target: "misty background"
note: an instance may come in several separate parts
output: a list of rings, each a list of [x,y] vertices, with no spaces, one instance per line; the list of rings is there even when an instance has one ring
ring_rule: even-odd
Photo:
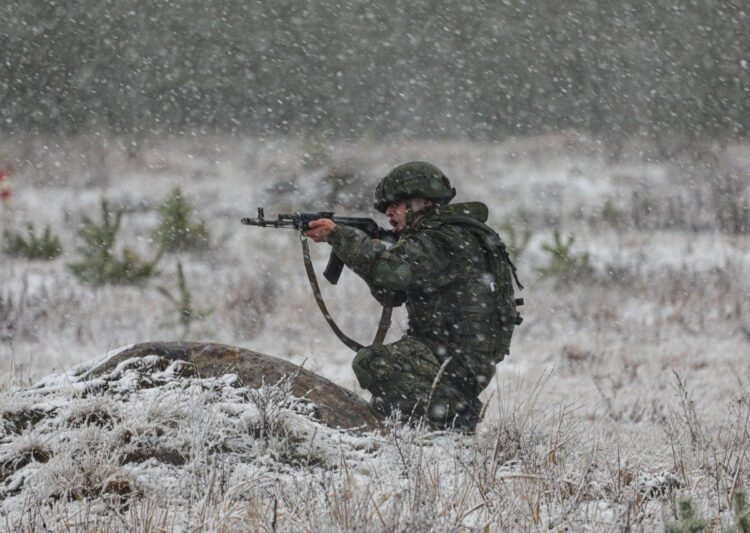
[[[393,134],[422,138],[462,138],[486,140],[572,128],[609,141],[635,135],[658,139],[666,135],[696,139],[745,137],[750,126],[750,6],[746,0],[632,0],[616,1],[547,0],[462,2],[377,0],[321,1],[176,0],[172,1],[112,0],[61,2],[46,0],[6,0],[0,7],[0,131],[6,134],[29,133],[77,134],[99,130],[138,137],[147,133],[179,133],[192,129],[259,134],[325,135],[337,138],[378,138]]]

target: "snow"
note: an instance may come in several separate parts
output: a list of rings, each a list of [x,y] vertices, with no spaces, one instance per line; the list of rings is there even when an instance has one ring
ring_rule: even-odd
[[[432,161],[445,170],[460,192],[457,201],[482,199],[490,206],[490,224],[499,229],[507,221],[532,235],[517,264],[525,289],[524,323],[516,330],[510,352],[482,399],[490,404],[478,434],[470,437],[393,427],[378,435],[333,431],[310,417],[310,404],[277,391],[253,391],[240,386],[232,374],[209,379],[183,377],[177,364],[159,362],[156,356],[121,362],[103,377],[90,372],[135,343],[180,337],[182,328],[156,287],[174,289],[176,261],[181,261],[196,306],[214,311],[192,326],[187,338],[251,348],[300,364],[367,398],[351,372],[352,352],[337,341],[316,308],[304,273],[296,234],[241,226],[238,220],[263,204],[268,215],[306,207],[383,218],[369,210],[356,214],[349,204],[328,205],[323,169],[305,169],[299,141],[228,138],[220,156],[207,156],[198,147],[220,142],[200,137],[193,141],[156,139],[143,148],[142,158],[114,168],[100,181],[73,174],[57,183],[38,183],[32,171],[16,180],[12,209],[1,212],[2,221],[19,228],[28,219],[51,225],[63,240],[65,255],[48,263],[3,257],[0,297],[16,302],[10,314],[0,316],[0,368],[7,377],[0,395],[1,413],[35,412],[42,420],[32,427],[14,428],[11,418],[1,418],[0,471],[32,449],[54,452],[48,462],[31,461],[1,481],[3,520],[21,524],[30,505],[59,529],[73,516],[111,517],[127,482],[131,517],[161,512],[178,531],[205,519],[219,529],[245,524],[267,529],[276,504],[278,524],[289,529],[344,529],[343,504],[363,512],[349,524],[382,524],[383,529],[470,527],[559,527],[609,529],[625,522],[627,509],[637,509],[644,528],[660,529],[670,500],[679,492],[691,492],[707,509],[718,500],[702,479],[705,467],[720,468],[701,449],[733,453],[726,436],[740,424],[747,374],[749,236],[719,231],[692,178],[681,175],[678,166],[633,158],[614,164],[596,150],[549,152],[543,138],[499,143],[427,142],[380,144],[367,141],[335,144],[332,157],[359,170],[364,182],[343,191],[368,204],[370,186],[394,164],[415,158]],[[213,245],[207,252],[165,256],[155,277],[139,286],[84,286],[65,267],[75,258],[76,230],[83,211],[96,218],[101,196],[128,206],[118,241],[149,258],[154,252],[151,237],[160,201],[178,184],[196,207],[196,216],[208,222]],[[371,341],[380,311],[361,280],[346,270],[338,286],[321,287],[330,311],[343,330],[362,343]],[[574,236],[573,254],[588,254],[593,273],[569,284],[541,277],[537,270],[550,260],[543,248],[555,231]],[[635,227],[633,192],[646,190],[657,211],[678,196],[692,202],[701,225],[669,227],[656,216]],[[695,447],[675,384],[675,372],[686,379],[706,441]],[[277,408],[265,425],[252,396],[275,393]],[[406,329],[406,312],[397,308],[388,341],[396,340]],[[750,162],[747,149],[736,145],[722,155],[740,166]],[[319,276],[328,258],[328,247],[313,246],[313,259]],[[610,198],[622,219],[605,220],[601,212]],[[89,499],[59,495],[104,490],[114,490]],[[673,463],[672,447],[683,455],[684,474]],[[551,495],[534,514],[534,497],[538,493]],[[271,190],[275,182],[296,182],[296,189]],[[643,492],[662,493],[639,509]],[[722,492],[733,482],[730,474],[718,483]],[[483,495],[491,494],[500,504],[484,503]]]

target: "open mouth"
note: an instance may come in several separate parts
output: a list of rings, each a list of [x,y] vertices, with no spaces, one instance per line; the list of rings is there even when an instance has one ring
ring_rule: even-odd
[[[398,226],[398,222],[394,219],[389,219],[389,222],[392,227],[396,228]]]

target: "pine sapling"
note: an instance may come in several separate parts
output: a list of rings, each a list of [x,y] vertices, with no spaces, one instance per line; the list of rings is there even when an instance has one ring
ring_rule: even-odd
[[[51,232],[49,225],[45,226],[44,232],[38,237],[31,222],[27,224],[26,238],[23,234],[12,232],[6,229],[3,233],[4,241],[4,250],[7,255],[19,257],[25,257],[32,260],[49,260],[53,259],[61,254],[62,250],[59,238]]]
[[[734,524],[726,531],[729,533],[750,533],[750,506],[748,506],[746,494],[743,489],[738,488],[734,493],[732,499]]]
[[[170,195],[159,208],[160,222],[154,233],[155,240],[160,243],[161,248],[168,252],[202,249],[209,247],[209,234],[204,221],[193,221],[193,207],[186,202],[183,194],[179,188],[175,188]]]
[[[592,268],[589,262],[589,257],[588,253],[575,254],[572,250],[572,246],[575,241],[575,236],[569,235],[564,241],[560,234],[560,230],[556,229],[553,235],[553,243],[543,243],[542,249],[549,254],[549,259],[548,264],[544,267],[538,268],[537,271],[544,277],[551,277],[555,278],[562,283],[569,283],[592,273]]]
[[[204,319],[212,313],[213,309],[205,310],[198,310],[193,307],[191,294],[187,286],[182,265],[179,261],[177,267],[177,282],[178,296],[174,296],[166,287],[160,285],[157,289],[173,306],[174,311],[178,314],[178,319],[183,329],[181,340],[185,339],[189,333],[191,325],[195,321]]]
[[[623,221],[624,217],[622,212],[611,198],[607,198],[601,210],[601,216],[603,220],[612,226],[617,226]]]
[[[697,517],[693,507],[692,499],[688,496],[679,499],[677,503],[677,519],[670,522],[666,525],[665,530],[668,533],[696,533],[706,531],[708,526],[708,522],[701,518]]]
[[[76,249],[81,257],[79,261],[68,265],[69,269],[83,282],[98,285],[108,283],[119,284],[136,283],[154,274],[156,265],[161,255],[161,251],[153,261],[144,261],[134,252],[126,247],[122,252],[120,258],[116,257],[114,249],[123,214],[123,209],[116,209],[113,214],[106,199],[101,200],[101,222],[97,223],[84,214],[78,233],[84,244]]]

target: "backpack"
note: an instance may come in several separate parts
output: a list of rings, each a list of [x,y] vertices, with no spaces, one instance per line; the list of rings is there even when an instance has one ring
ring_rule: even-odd
[[[492,291],[496,293],[495,308],[493,315],[496,334],[493,339],[494,349],[493,363],[496,364],[502,361],[509,352],[511,339],[515,327],[524,321],[517,308],[524,304],[523,298],[514,298],[513,280],[520,291],[524,288],[517,277],[517,270],[510,257],[506,246],[498,234],[491,228],[482,222],[472,217],[456,215],[449,215],[441,218],[444,222],[463,226],[478,240],[485,252],[487,272],[491,277],[489,281]]]

